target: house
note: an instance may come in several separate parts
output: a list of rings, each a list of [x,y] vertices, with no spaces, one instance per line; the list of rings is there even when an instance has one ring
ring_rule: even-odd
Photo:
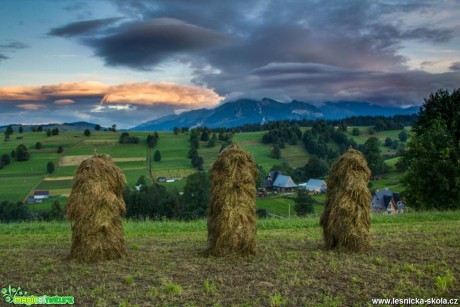
[[[302,183],[302,188],[306,189],[309,192],[314,194],[321,193],[325,193],[327,190],[327,185],[325,181],[320,179],[309,179],[307,183],[303,184]]]
[[[280,175],[278,175],[273,183],[273,184],[272,188],[278,190],[276,191],[285,192],[290,191],[295,189],[298,187],[297,186],[290,176]]]
[[[49,197],[49,191],[41,191],[37,190],[39,191],[34,191],[34,196],[33,196],[35,200],[39,200],[48,199]]]
[[[385,210],[388,214],[403,213],[404,211],[405,205],[400,197],[399,193],[395,193],[387,188],[383,190],[377,190],[371,201],[371,211],[374,212],[385,212]]]
[[[166,177],[162,176],[161,176],[157,178],[157,181],[160,182],[166,182]]]
[[[273,189],[273,184],[278,176],[281,174],[279,171],[270,171],[265,181],[264,186],[265,189],[269,189],[269,190]]]

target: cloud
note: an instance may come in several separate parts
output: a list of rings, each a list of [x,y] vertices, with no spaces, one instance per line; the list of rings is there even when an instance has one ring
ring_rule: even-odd
[[[28,45],[22,42],[14,40],[10,40],[5,43],[1,44],[0,45],[0,50],[17,50],[24,49],[29,47]]]
[[[155,83],[146,82],[144,83],[126,83],[116,86],[112,86],[104,97],[101,102],[110,104],[123,103],[127,103],[147,105],[153,105],[163,103],[186,106],[190,109],[198,107],[210,107],[220,102],[223,98],[218,95],[213,91],[209,89],[182,85],[171,83]]]
[[[4,54],[14,52],[18,50],[24,49],[29,47],[28,45],[22,42],[15,40],[8,40],[4,43],[0,44],[0,62],[8,60],[10,57],[6,55]]]
[[[113,24],[123,18],[117,17],[113,17],[115,18],[110,18],[89,20],[70,23],[64,26],[55,28],[49,31],[48,35],[66,37],[82,36],[83,35],[92,34],[96,31]]]
[[[128,104],[135,105],[142,105],[147,107],[160,104],[167,104],[189,109],[208,107],[218,104],[223,98],[210,89],[171,83],[153,83],[149,82],[139,83],[125,83],[118,85],[110,86],[100,82],[68,82],[53,85],[35,86],[26,86],[0,87],[0,103],[10,101],[45,101],[51,105],[90,104],[108,104],[112,105],[119,104],[124,105]],[[119,106],[113,106],[113,108],[119,108]]]
[[[99,38],[94,38],[85,42],[94,48],[96,55],[104,59],[107,66],[124,66],[142,70],[150,70],[156,65],[163,61],[183,54],[194,53],[215,48],[225,42],[226,38],[225,35],[212,30],[183,22],[179,20],[168,18],[159,18],[150,20],[138,22],[126,23],[120,26],[115,33]]]
[[[65,105],[74,104],[75,102],[74,100],[70,99],[58,99],[60,100],[56,100],[55,99],[54,104],[61,105]]]
[[[48,97],[98,97],[105,94],[110,86],[100,82],[67,82],[54,85],[45,85],[40,87],[40,92],[43,96]]]
[[[47,98],[40,92],[40,87],[32,86],[12,86],[10,87],[0,87],[0,100],[13,101],[17,100],[21,101],[34,100],[43,100]]]
[[[25,104],[21,104],[17,105],[17,107],[22,109],[29,110],[37,110],[42,108],[46,108],[46,106],[42,104],[38,104],[29,103]]]
[[[460,71],[460,62],[455,62],[453,63],[449,66],[449,69],[452,71]]]

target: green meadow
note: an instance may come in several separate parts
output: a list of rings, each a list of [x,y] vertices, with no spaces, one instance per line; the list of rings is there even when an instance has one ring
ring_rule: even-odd
[[[16,162],[12,157],[11,164],[0,170],[0,200],[8,200],[13,201],[24,200],[36,190],[49,190],[51,195],[65,204],[71,189],[73,176],[80,162],[95,152],[110,155],[126,176],[128,185],[133,186],[139,177],[149,175],[148,164],[149,151],[146,144],[147,136],[152,132],[129,132],[131,136],[137,136],[140,140],[139,144],[118,144],[121,132],[99,131],[92,131],[89,137],[84,136],[81,131],[65,131],[56,136],[47,137],[45,132],[37,133],[28,132],[21,134],[16,132],[11,135],[11,140],[0,142],[0,154],[10,154],[19,144],[23,144],[29,149],[30,159],[24,162]],[[157,150],[161,152],[162,161],[152,161],[152,174],[154,179],[160,176],[182,179],[173,183],[162,183],[169,189],[182,190],[185,184],[185,178],[196,171],[192,166],[187,156],[190,147],[189,134],[185,133],[176,135],[171,132],[159,132],[159,139],[151,154]],[[303,166],[308,162],[309,156],[301,141],[295,146],[286,144],[286,148],[282,149],[281,159],[277,160],[271,157],[272,144],[262,144],[261,140],[264,132],[254,132],[236,133],[233,137],[233,141],[237,143],[244,149],[253,155],[255,161],[267,171],[274,165],[278,165],[286,161],[293,168]],[[289,215],[289,205],[293,211],[294,202],[292,198],[285,196],[257,200],[257,207],[266,209],[271,213],[285,217]],[[373,187],[377,189],[388,187],[396,191],[402,190],[399,180],[400,174],[396,172],[394,166],[398,158],[393,158],[386,161],[391,170],[386,177],[373,183]],[[353,127],[348,127],[348,136],[354,138],[358,144],[363,144],[371,135],[379,138],[383,144],[386,137],[396,139],[399,131],[391,131],[379,132],[372,135],[368,134],[368,127],[359,127],[361,133],[358,137],[350,135]],[[203,157],[205,170],[209,170],[219,152],[222,142],[217,142],[216,146],[209,148],[206,142],[200,141],[199,155]],[[50,207],[52,200],[42,204],[28,206],[32,210]],[[47,174],[46,164],[52,161],[55,165],[55,171],[51,174]],[[316,196],[320,206],[324,201],[324,197]],[[381,146],[382,153],[388,153],[388,148]],[[41,149],[34,149],[37,142],[42,144]],[[59,146],[63,147],[63,153],[56,153]],[[390,151],[391,155],[395,153],[394,149]]]

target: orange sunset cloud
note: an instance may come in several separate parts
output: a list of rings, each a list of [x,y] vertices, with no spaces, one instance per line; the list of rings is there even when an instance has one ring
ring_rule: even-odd
[[[42,104],[38,104],[28,103],[26,104],[20,104],[16,106],[18,107],[27,110],[37,110],[41,108],[45,108],[46,106]]]
[[[163,82],[159,83],[143,82],[145,83],[125,83],[118,85],[110,86],[100,82],[66,82],[61,84],[38,86],[26,86],[0,87],[0,100],[21,101],[43,101],[53,99],[54,104],[59,105],[65,105],[77,103],[76,98],[83,97],[93,97],[98,98],[100,103],[113,104],[153,105],[161,103],[176,105],[187,108],[211,107],[219,103],[223,98],[211,89]],[[23,104],[17,106],[26,109],[35,109],[40,105],[32,104]]]
[[[192,107],[197,105],[201,107],[210,107],[220,102],[223,98],[213,91],[209,89],[202,88],[163,82],[154,84],[149,82],[143,83],[124,83],[117,86],[113,86],[109,88],[109,93],[105,95],[101,102],[110,104],[121,103],[127,103],[147,105],[152,105],[160,103],[165,103],[181,105],[188,105]]]

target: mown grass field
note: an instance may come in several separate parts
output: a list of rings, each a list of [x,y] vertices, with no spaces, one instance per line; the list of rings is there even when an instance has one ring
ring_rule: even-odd
[[[92,131],[91,136],[85,137],[81,131],[65,131],[56,136],[47,137],[45,133],[36,133],[28,132],[21,134],[15,132],[11,137],[11,141],[0,141],[0,154],[9,154],[20,144],[25,144],[31,154],[28,162],[17,162],[12,159],[12,163],[0,171],[0,200],[7,200],[14,201],[23,200],[37,189],[50,191],[51,195],[58,197],[65,197],[70,194],[73,176],[79,163],[72,163],[72,159],[77,159],[94,154],[94,149],[99,153],[111,155],[115,162],[123,171],[128,181],[128,185],[133,186],[140,176],[148,176],[148,151],[145,141],[150,132],[128,132],[133,136],[137,136],[140,140],[140,144],[121,145],[117,143],[121,132],[114,133],[107,131]],[[161,161],[153,163],[152,173],[154,178],[161,176],[172,178],[184,178],[196,171],[192,166],[187,156],[190,146],[188,134],[175,135],[171,132],[160,132],[158,143],[152,151],[160,150],[162,157]],[[271,144],[262,144],[261,139],[264,132],[235,133],[233,141],[252,154],[256,162],[268,171],[272,166],[286,162],[292,167],[299,167],[308,163],[309,155],[301,142],[294,146],[286,144],[286,148],[282,150],[281,160],[272,159],[270,155],[272,148]],[[374,188],[380,188],[389,187],[396,191],[401,191],[399,180],[400,175],[394,171],[394,164],[398,159],[391,159],[389,163],[392,169],[387,178],[374,183]],[[206,170],[210,168],[219,151],[221,143],[217,143],[215,147],[207,148],[207,142],[200,142],[199,155],[203,156]],[[368,127],[360,127],[361,133],[360,137],[352,137],[351,132],[354,127],[348,127],[348,136],[353,138],[359,143],[364,143],[370,135],[366,132]],[[383,141],[388,135],[395,140],[399,131],[386,131],[374,135]],[[186,181],[182,180],[174,183],[165,184],[169,189],[176,188],[181,191]],[[46,173],[46,164],[51,161],[57,167],[51,175]],[[63,146],[65,152],[57,154],[57,146]],[[42,148],[37,150],[34,145],[38,142],[42,142]],[[23,139],[16,139],[19,135]],[[382,150],[389,150],[382,146]]]
[[[126,245],[130,254],[127,258],[95,264],[81,264],[64,260],[70,251],[71,231],[68,223],[26,223],[0,224],[0,288],[19,287],[33,295],[74,296],[76,306],[340,306],[371,306],[371,298],[460,298],[460,267],[458,230],[460,226],[460,212],[423,212],[395,216],[375,215],[372,219],[372,249],[363,254],[347,254],[324,249],[317,217],[298,219],[270,219],[258,221],[257,255],[244,258],[222,258],[206,257],[203,253],[206,247],[206,222],[202,220],[194,222],[124,222]]]

